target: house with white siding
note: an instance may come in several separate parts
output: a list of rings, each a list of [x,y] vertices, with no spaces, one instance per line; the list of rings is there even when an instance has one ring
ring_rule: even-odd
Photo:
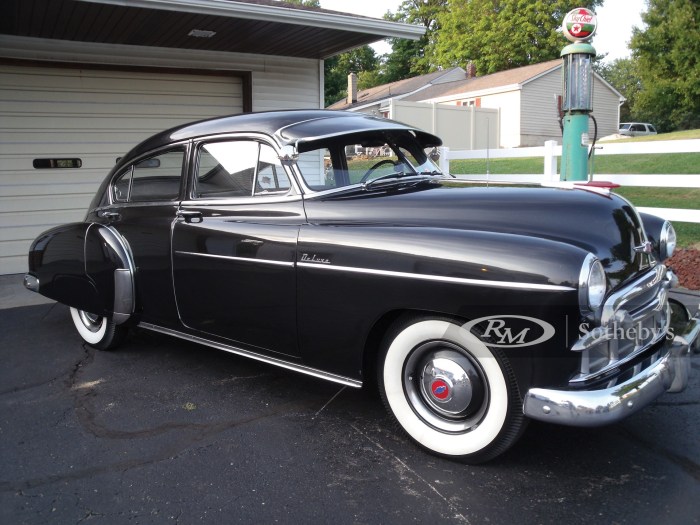
[[[340,52],[389,37],[417,39],[426,31],[421,27],[268,0],[10,0],[3,0],[0,21],[0,250],[0,274],[25,272],[29,244],[39,233],[55,225],[81,220],[98,186],[119,157],[148,136],[168,128],[199,119],[255,111],[320,108],[324,99],[323,60]]]
[[[400,90],[392,84],[375,87],[355,95],[349,94],[348,99],[334,104],[332,108],[366,112],[370,110],[392,119],[389,110],[391,100],[497,109],[499,113],[498,120],[499,140],[500,148],[540,146],[547,140],[561,141],[561,130],[559,126],[558,99],[562,94],[561,59],[476,77],[473,68],[457,68],[413,78],[410,83],[410,90]],[[598,124],[598,137],[609,135],[617,132],[619,125],[619,108],[625,98],[599,75],[594,72],[593,93],[593,114]],[[589,133],[592,138],[595,130],[592,121]]]

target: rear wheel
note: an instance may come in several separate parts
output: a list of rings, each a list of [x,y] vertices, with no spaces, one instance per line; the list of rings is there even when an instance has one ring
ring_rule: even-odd
[[[72,319],[76,328],[82,339],[92,347],[103,350],[109,350],[117,347],[123,340],[127,332],[127,327],[117,325],[112,321],[105,317],[93,314],[71,307],[70,310]]]
[[[415,318],[396,326],[385,340],[385,351],[379,372],[380,393],[389,411],[410,437],[421,446],[436,454],[450,457],[470,463],[484,462],[502,453],[515,443],[524,427],[521,400],[514,375],[506,359],[488,348],[478,337],[453,322],[437,319]]]

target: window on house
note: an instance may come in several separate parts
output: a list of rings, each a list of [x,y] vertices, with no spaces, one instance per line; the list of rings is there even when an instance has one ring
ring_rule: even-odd
[[[78,168],[82,168],[82,160],[79,158],[42,158],[33,160],[33,167],[36,169],[55,169]]]

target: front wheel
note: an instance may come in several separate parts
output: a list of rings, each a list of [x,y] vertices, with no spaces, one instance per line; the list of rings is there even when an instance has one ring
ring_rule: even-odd
[[[82,339],[92,347],[102,350],[110,350],[118,346],[123,340],[127,332],[127,327],[117,325],[105,317],[100,316],[93,314],[71,307],[70,310],[72,319],[77,330]]]
[[[389,411],[410,437],[421,446],[436,454],[471,463],[488,461],[507,450],[519,438],[525,422],[522,412],[522,402],[514,375],[506,359],[492,351],[476,336],[459,325],[449,321],[434,319],[413,319],[396,327],[386,338],[384,356],[379,368],[380,393]]]

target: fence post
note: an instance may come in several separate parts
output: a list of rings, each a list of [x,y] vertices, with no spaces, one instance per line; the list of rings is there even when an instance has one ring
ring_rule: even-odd
[[[449,161],[448,157],[449,151],[449,147],[443,146],[438,148],[439,154],[439,165],[440,171],[445,175],[450,175],[449,166]]]
[[[557,167],[557,159],[555,155],[555,148],[558,143],[554,140],[550,140],[544,142],[544,180],[546,184],[558,180]]]

